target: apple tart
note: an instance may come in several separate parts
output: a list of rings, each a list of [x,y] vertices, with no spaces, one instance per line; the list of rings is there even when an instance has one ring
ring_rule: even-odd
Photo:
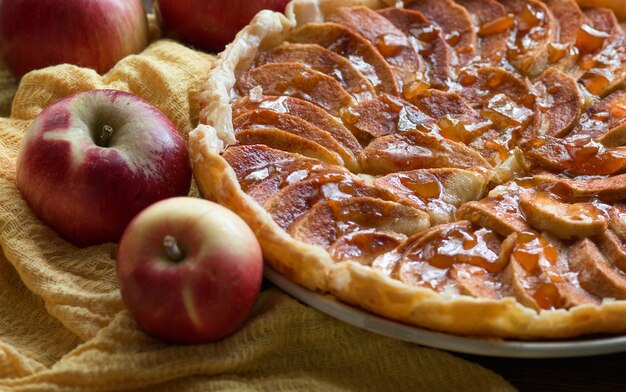
[[[258,237],[268,264],[296,283],[393,320],[454,334],[523,339],[569,338],[589,334],[626,332],[626,94],[626,37],[613,10],[571,0],[422,0],[408,1],[346,0],[293,0],[284,14],[262,11],[218,57],[203,88],[200,123],[188,138],[195,178],[203,196],[227,206],[246,220]]]

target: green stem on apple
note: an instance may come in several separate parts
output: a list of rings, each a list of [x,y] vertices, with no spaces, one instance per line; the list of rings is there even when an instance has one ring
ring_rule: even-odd
[[[178,245],[178,243],[175,237],[171,235],[166,235],[163,240],[163,247],[167,256],[171,261],[178,262],[183,261],[184,255],[182,251]]]
[[[109,125],[103,125],[100,133],[98,136],[97,145],[101,147],[109,147],[110,145],[113,133],[113,128]]]

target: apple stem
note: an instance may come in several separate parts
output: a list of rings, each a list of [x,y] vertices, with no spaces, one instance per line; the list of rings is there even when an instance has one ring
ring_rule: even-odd
[[[109,125],[103,125],[101,129],[101,131],[98,138],[98,146],[103,147],[109,147],[110,145],[113,132],[113,128]]]
[[[175,237],[171,235],[166,235],[163,240],[163,246],[167,256],[171,261],[178,262],[183,260],[184,255],[182,251],[178,245],[177,241]]]

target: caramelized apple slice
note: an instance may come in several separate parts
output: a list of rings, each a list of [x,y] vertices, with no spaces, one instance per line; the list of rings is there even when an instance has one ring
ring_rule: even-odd
[[[350,131],[338,120],[320,107],[303,100],[296,98],[284,96],[277,97],[273,96],[263,96],[257,101],[253,101],[248,96],[243,98],[232,100],[231,104],[234,118],[251,111],[259,109],[273,111],[277,113],[284,113],[299,117],[309,123],[332,134],[335,139],[356,156],[360,156],[362,149],[359,143]]]
[[[587,22],[587,18],[575,0],[550,0],[545,2],[556,19],[558,28],[558,40],[554,42],[549,43],[547,47],[549,58],[549,62],[555,67],[562,71],[567,71],[575,65],[578,57],[578,52],[575,46],[579,39],[579,35]]]
[[[510,257],[510,261],[503,274],[503,278],[510,288],[511,293],[521,303],[536,310],[567,308],[583,304],[598,304],[599,300],[582,289],[578,281],[578,274],[571,272],[567,260],[567,253],[562,245],[554,240],[549,241],[543,236],[534,232],[528,231],[515,234],[508,238],[503,245]]]
[[[415,96],[412,101],[419,109],[431,117],[437,119],[437,124],[440,129],[440,134],[447,139],[460,142],[467,144],[473,140],[491,127],[492,123],[490,120],[483,117],[471,107],[467,103],[459,94],[431,89],[429,89]]]
[[[615,14],[611,9],[598,7],[593,7],[591,8],[586,8],[584,11],[585,16],[588,18],[591,24],[595,29],[606,33],[610,36],[615,36],[623,34],[623,31]]]
[[[403,132],[420,127],[430,128],[435,127],[435,120],[410,103],[398,97],[396,97],[386,94],[384,94],[372,100],[362,102],[350,108],[344,112],[343,121],[359,139],[365,142],[369,141],[373,137],[379,137]]]
[[[449,274],[450,278],[455,281],[457,287],[460,294],[478,298],[497,299],[504,297],[505,292],[505,288],[499,275],[495,275],[490,273],[483,268],[467,264],[454,264],[450,269]]]
[[[263,52],[256,58],[256,66],[271,63],[286,63],[297,62],[336,79],[346,91],[352,95],[356,101],[361,101],[370,99],[377,94],[370,82],[346,59],[334,52],[315,44],[302,44],[284,43],[279,46],[269,51]]]
[[[447,89],[449,82],[453,77],[452,64],[454,60],[452,50],[445,40],[443,32],[429,21],[422,13],[412,10],[396,8],[386,8],[378,11],[378,13],[387,19],[412,40],[420,55],[424,59],[428,83],[435,88]],[[415,89],[408,89],[408,93],[416,92]],[[406,99],[411,99],[410,94],[405,94]]]
[[[534,91],[537,96],[538,107],[542,113],[542,125],[539,133],[551,136],[560,137],[567,135],[577,123],[580,115],[583,98],[578,88],[577,82],[564,73],[554,68],[548,68],[540,77],[533,87]]]
[[[296,116],[283,113],[277,113],[271,110],[260,109],[248,112],[233,119],[233,126],[236,134],[241,130],[272,129],[276,129],[305,138],[318,144],[333,152],[337,153],[342,159],[346,167],[352,171],[359,171],[359,163],[355,155],[336,140],[331,133],[321,129],[307,122]]]
[[[527,141],[523,146],[526,156],[537,164],[553,172],[560,173],[565,172],[569,175],[607,175],[618,174],[626,169],[626,147],[606,148],[600,143],[592,140],[589,136],[575,137],[568,139],[555,138],[547,136]]]
[[[579,63],[579,67],[582,74],[578,80],[587,90],[591,94],[601,98],[611,93],[623,85],[626,78],[626,36],[622,35],[610,40],[598,53],[591,55],[583,56]]]
[[[365,231],[358,231],[350,233],[341,237],[328,248],[329,253],[335,262],[354,261],[364,265],[371,266],[376,258],[391,251],[400,245],[406,238],[406,236],[392,232],[376,231],[367,230]]]
[[[626,241],[626,206],[622,204],[613,204],[612,208],[609,212],[610,216],[609,227],[622,241]]]
[[[622,240],[611,230],[606,230],[599,235],[595,240],[600,251],[604,254],[611,264],[624,273],[626,273],[626,246]]]
[[[378,231],[391,232],[409,236],[429,227],[429,219],[425,212],[415,208],[390,201],[383,200],[371,197],[352,197],[347,199],[333,200],[324,200],[317,203],[289,227],[289,233],[296,238],[308,243],[328,249],[332,245],[341,237],[359,231]]]
[[[367,40],[343,26],[335,23],[328,22],[326,23],[307,23],[293,32],[289,38],[289,42],[312,44],[316,44],[333,51],[347,59],[374,87],[377,93],[386,93],[398,96],[399,92],[392,70],[381,54]]]
[[[507,11],[515,16],[515,27],[512,31],[507,52],[507,60],[520,72],[533,78],[541,74],[549,66],[549,51],[545,49],[552,43],[557,41],[558,28],[553,15],[549,8],[541,2],[536,0],[500,0]]]
[[[277,63],[263,65],[245,72],[237,81],[236,88],[243,95],[249,95],[251,89],[261,86],[263,94],[272,95],[285,95],[306,100],[319,106],[335,116],[340,116],[342,108],[353,105],[355,101],[349,93],[333,78],[311,69],[299,63]]]
[[[478,52],[481,60],[474,60],[482,63],[494,65],[500,65],[506,50],[508,38],[511,30],[514,26],[514,20],[512,16],[508,15],[503,6],[495,0],[456,0],[456,2],[467,10],[477,25],[478,29]]]
[[[620,270],[609,264],[605,258],[592,241],[588,239],[583,239],[571,246],[569,253],[569,262],[572,270],[578,272],[579,279],[581,287],[593,294],[603,298],[626,299],[626,275]]]
[[[427,212],[434,224],[447,223],[454,220],[456,208],[467,201],[481,199],[485,192],[487,183],[484,173],[463,169],[441,168],[439,169],[421,169],[405,172],[394,173],[375,179],[374,184],[389,191],[402,199],[406,199],[419,208]]]
[[[346,170],[339,166],[327,164],[321,161],[295,154],[273,149],[263,145],[235,145],[227,148],[222,155],[234,171],[242,190],[247,193],[260,204],[264,203],[267,199],[284,187],[308,179],[326,174],[347,174]]]
[[[465,98],[470,105],[492,121],[494,127],[503,132],[504,148],[510,149],[518,140],[530,138],[537,134],[541,122],[541,118],[534,95],[527,80],[520,79],[512,73],[497,67],[483,67],[479,68],[466,68],[460,74],[458,80],[458,94]]]
[[[477,40],[472,21],[470,16],[466,9],[460,6],[451,0],[415,0],[406,5],[405,8],[419,11],[430,21],[441,28],[445,35],[446,42],[452,47],[457,55],[458,60],[457,65],[463,65],[468,63],[476,56]]]
[[[571,134],[578,135],[587,135],[600,142],[607,147],[613,147],[626,144],[626,103],[626,91],[619,90],[588,107],[586,111],[582,116],[579,124]]]
[[[554,198],[543,192],[531,193],[525,193],[520,196],[519,203],[520,208],[528,222],[532,226],[540,231],[545,231],[558,238],[563,239],[574,239],[590,237],[599,234],[607,228],[608,217],[601,206],[590,203],[578,203],[570,204],[560,202]]]
[[[300,136],[281,130],[273,128],[267,128],[265,129],[242,129],[237,132],[236,137],[239,144],[244,145],[249,145],[262,144],[272,148],[296,153],[328,163],[337,165],[344,166],[344,162],[340,155],[316,142]]]
[[[417,286],[430,288],[436,291],[448,294],[460,294],[459,284],[453,278],[463,271],[459,268],[453,276],[450,272],[454,266],[466,264],[478,268],[483,278],[489,275],[488,281],[495,281],[494,276],[505,268],[507,260],[500,257],[501,238],[489,229],[473,227],[468,221],[460,221],[444,225],[439,225],[428,230],[417,237],[407,240],[410,244],[395,267],[392,276],[407,284]],[[464,268],[464,272],[469,273],[472,269]],[[475,282],[480,285],[480,280]],[[465,281],[464,286],[468,287]]]
[[[363,6],[341,7],[329,17],[329,21],[343,25],[360,35],[370,42],[393,68],[398,86],[404,94],[410,89],[412,84],[422,82],[423,63],[416,49],[405,34],[386,19],[367,7]]]
[[[544,189],[556,194],[564,200],[573,201],[588,201],[594,199],[598,199],[607,202],[613,202],[626,199],[626,174],[622,174],[610,177],[590,178],[584,177],[577,179],[570,179],[550,174],[540,174],[534,176],[534,181]]]
[[[275,222],[282,228],[286,230],[300,217],[308,211],[318,202],[325,200],[339,200],[367,196],[392,201],[396,198],[384,190],[371,185],[352,175],[331,173],[301,181],[285,187],[268,199],[262,206],[272,215]]]
[[[476,152],[462,144],[448,140],[416,130],[412,130],[401,133],[378,138],[371,142],[364,150],[363,169],[370,174],[384,174],[415,169],[447,167],[452,168],[466,168],[479,167],[490,169],[490,164]]]
[[[498,186],[489,192],[488,197],[484,198],[479,201],[471,201],[466,203],[459,207],[456,214],[457,218],[467,220],[481,227],[486,227],[493,230],[504,237],[516,232],[527,231],[530,229],[519,208],[519,201],[520,195],[530,191],[512,182],[507,184]]]

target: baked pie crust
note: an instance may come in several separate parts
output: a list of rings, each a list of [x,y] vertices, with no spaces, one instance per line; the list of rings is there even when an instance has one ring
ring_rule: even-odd
[[[203,196],[223,204],[240,215],[256,233],[268,264],[294,282],[383,316],[417,326],[455,334],[524,339],[566,338],[595,333],[622,333],[626,331],[626,208],[619,203],[626,198],[626,93],[620,90],[626,77],[625,39],[614,13],[604,8],[581,8],[571,0],[457,0],[380,1],[374,0],[293,0],[283,14],[263,10],[218,57],[201,94],[200,125],[188,136],[194,175]]]

